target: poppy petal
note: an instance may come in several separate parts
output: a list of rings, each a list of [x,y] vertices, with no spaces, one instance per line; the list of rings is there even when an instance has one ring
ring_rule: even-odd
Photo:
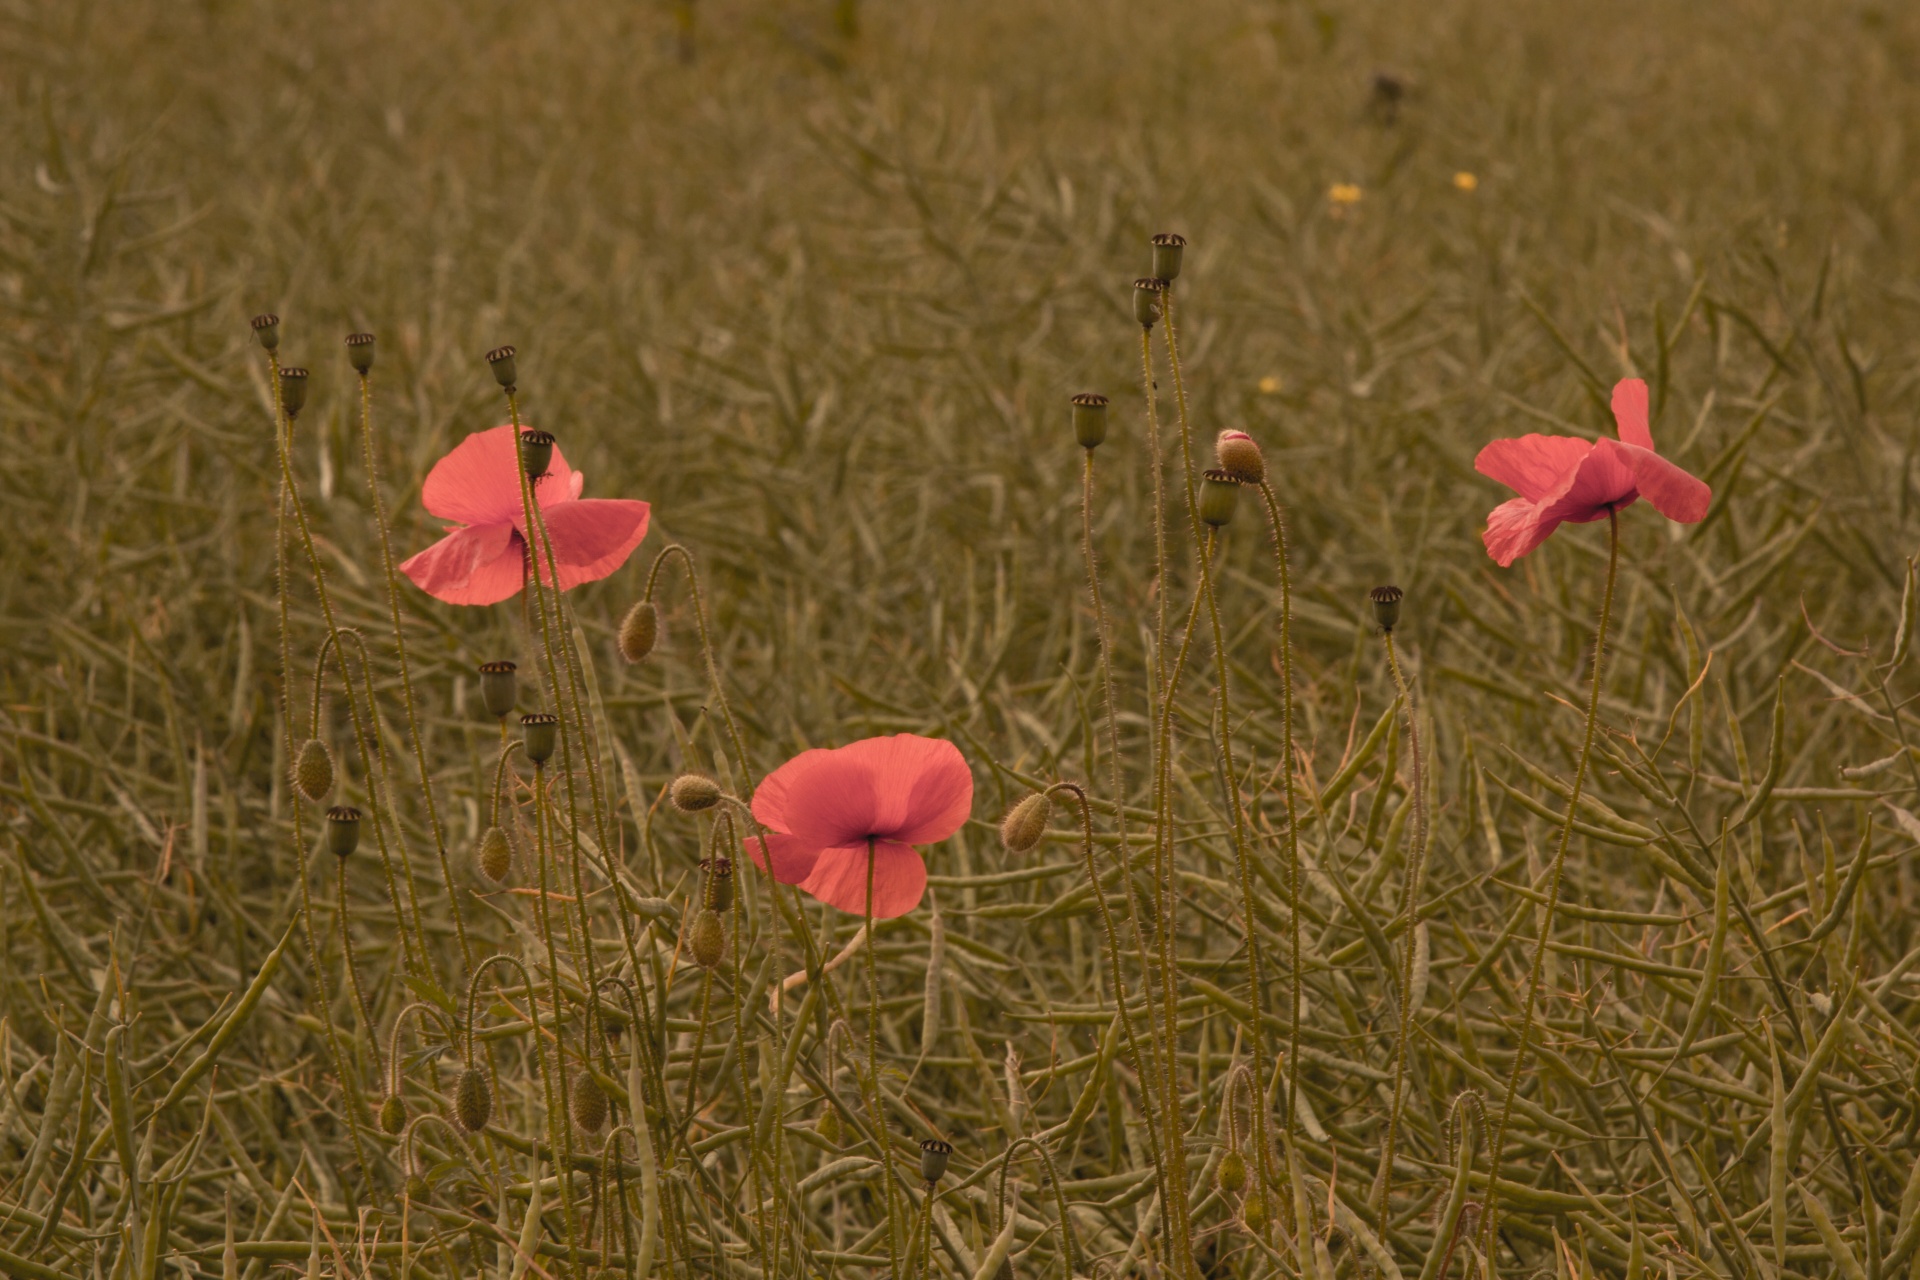
[[[1618,381],[1612,391],[1611,404],[1616,423],[1618,438],[1623,443],[1652,451],[1654,447],[1649,428],[1649,404],[1647,383],[1642,379],[1632,378]]]
[[[924,844],[946,839],[962,826],[971,812],[974,779],[961,754],[951,742],[909,733],[860,740],[842,749],[842,754],[871,770],[877,811],[869,833],[908,844]]]
[[[802,884],[814,870],[821,851],[789,835],[770,831],[763,841],[758,835],[742,842],[754,864],[771,873],[776,881],[785,884]]]
[[[498,523],[457,528],[434,544],[398,566],[422,590],[444,602],[465,605],[491,605],[513,597],[524,585],[525,567],[524,544],[510,524]]]
[[[1708,485],[1677,465],[1649,450],[1626,445],[1621,450],[1634,475],[1637,488],[1655,509],[1670,519],[1683,523],[1695,523],[1705,518],[1711,504],[1712,492]]]
[[[927,882],[926,866],[918,853],[908,845],[892,841],[878,841],[873,848],[873,914],[878,920],[896,917],[915,909],[923,898]],[[851,914],[865,914],[869,851],[864,844],[857,849],[823,849],[809,876],[800,884],[801,889],[821,901]]]
[[[788,792],[780,814],[788,831],[817,847],[860,845],[883,829],[876,825],[880,809],[876,776],[869,765],[844,749],[809,751],[782,767]]]
[[[1537,548],[1558,527],[1559,521],[1542,521],[1539,504],[1523,497],[1509,500],[1493,510],[1489,515],[1483,541],[1489,554],[1501,567],[1509,567],[1515,560]]]
[[[1509,487],[1526,499],[1537,502],[1555,491],[1574,471],[1593,447],[1592,442],[1572,437],[1529,434],[1516,438],[1494,440],[1484,447],[1475,459],[1475,469]]]
[[[543,503],[543,515],[562,589],[568,589],[606,577],[622,566],[644,538],[648,529],[649,505],[641,501],[618,499],[598,499]],[[543,555],[539,570],[543,583],[549,577]]]
[[[522,510],[519,486],[519,464],[513,426],[505,425],[469,435],[433,465],[423,485],[421,499],[428,511],[444,519],[470,525],[517,523]],[[549,465],[548,475],[558,480],[543,480],[538,488],[542,508],[577,494],[576,474],[570,469],[557,445]]]
[[[791,830],[793,806],[797,793],[795,784],[819,758],[832,754],[830,750],[817,748],[805,751],[784,763],[765,777],[754,791],[751,808],[756,819],[770,830]]]
[[[1623,509],[1639,498],[1634,471],[1628,460],[1629,448],[1613,440],[1599,440],[1558,492],[1548,495],[1540,504],[1542,517],[1557,522],[1583,523],[1600,519],[1610,511]]]

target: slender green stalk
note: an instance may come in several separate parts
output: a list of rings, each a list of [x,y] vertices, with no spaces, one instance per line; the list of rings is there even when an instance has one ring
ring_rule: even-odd
[[[337,912],[337,923],[343,950],[344,963],[363,1027],[364,1036],[375,1074],[381,1077],[385,1074],[378,1047],[378,1032],[362,984],[352,941],[347,884],[347,859],[336,858],[338,907]]]
[[[868,990],[867,1071],[869,1086],[869,1106],[881,1170],[888,1224],[887,1236],[891,1273],[896,1276],[902,1275],[900,1251],[899,1222],[894,1183],[893,1152],[881,1102],[877,1058],[877,1033],[879,1017],[875,923],[873,908],[876,853],[876,840],[869,835],[864,909],[865,921],[865,963]]]
[[[1405,937],[1401,962],[1399,1012],[1392,1098],[1382,1152],[1377,1211],[1383,1232],[1389,1219],[1394,1155],[1403,1110],[1408,1060],[1415,1011],[1411,1004],[1420,907],[1429,835],[1425,769],[1416,708],[1410,687],[1402,670],[1391,629],[1383,634],[1388,664],[1400,698],[1406,709],[1412,769],[1414,835],[1405,873],[1400,917],[1405,921]]]
[[[538,865],[537,917],[547,950],[550,998],[554,1020],[554,1058],[560,1108],[558,1112],[549,1111],[549,1128],[554,1151],[562,1153],[561,1176],[557,1184],[570,1245],[578,1242],[570,1173],[573,1155],[569,1118],[565,1108],[569,1094],[564,1028],[564,1003],[551,916],[549,877],[552,843],[548,816],[544,764],[536,761],[534,787],[536,822],[536,861]],[[575,1251],[573,1259],[577,1275],[584,1276],[584,1264]]]

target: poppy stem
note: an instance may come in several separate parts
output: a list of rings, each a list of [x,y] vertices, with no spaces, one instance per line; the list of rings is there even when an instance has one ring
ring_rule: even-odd
[[[353,948],[349,919],[349,910],[347,890],[347,858],[336,858],[338,908],[336,917],[343,950],[343,960],[362,1024],[374,1072],[378,1077],[385,1074],[378,1046],[378,1031],[363,989]]]
[[[897,1276],[904,1274],[901,1269],[898,1211],[896,1201],[891,1143],[881,1104],[881,1086],[877,1071],[877,1032],[879,1017],[874,906],[876,838],[870,835],[868,839],[865,908],[865,954],[869,1003],[867,1033],[867,1073],[870,1087],[869,1104],[874,1135],[878,1150],[888,1223],[887,1235],[891,1274]]]
[[[1483,1217],[1484,1247],[1489,1277],[1495,1273],[1498,1223],[1499,1179],[1505,1140],[1520,1080],[1525,1070],[1546,952],[1559,899],[1563,869],[1579,807],[1595,737],[1605,649],[1617,578],[1619,539],[1617,510],[1609,508],[1608,562],[1594,650],[1591,684],[1581,749],[1549,876],[1548,896],[1533,954],[1521,1030],[1491,1148],[1488,1193]]]
[[[1404,1106],[1405,1087],[1413,1021],[1417,1010],[1411,1006],[1413,978],[1418,940],[1419,912],[1428,846],[1428,813],[1423,754],[1413,693],[1402,669],[1391,629],[1384,633],[1387,661],[1401,701],[1405,705],[1412,769],[1414,837],[1405,874],[1401,913],[1406,929],[1400,977],[1400,1010],[1394,1068],[1394,1087],[1383,1146],[1378,1191],[1378,1216],[1383,1234],[1388,1226],[1396,1140]]]

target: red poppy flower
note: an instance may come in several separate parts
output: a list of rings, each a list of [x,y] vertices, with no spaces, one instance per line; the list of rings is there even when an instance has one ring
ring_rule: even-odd
[[[1562,522],[1593,522],[1644,497],[1662,514],[1681,523],[1696,523],[1707,515],[1712,495],[1707,484],[1657,454],[1649,431],[1647,386],[1641,378],[1618,381],[1611,398],[1619,439],[1592,440],[1535,434],[1490,442],[1476,458],[1475,469],[1521,494],[1491,511],[1483,539],[1489,553],[1503,568],[1541,545]]]
[[[455,523],[441,540],[399,566],[421,589],[441,600],[454,604],[489,605],[508,599],[520,590],[528,577],[528,549],[519,484],[519,460],[513,426],[507,425],[470,435],[432,467],[422,489],[422,503],[432,514]],[[551,543],[562,590],[606,577],[620,567],[646,536],[650,505],[638,500],[580,499],[584,476],[570,468],[556,445],[546,475],[536,482],[535,491]],[[541,582],[550,581],[544,555],[535,558]]]
[[[972,808],[973,778],[962,756],[950,742],[909,734],[865,739],[840,748],[807,750],[781,766],[760,783],[752,801],[753,814],[769,832],[764,850],[758,837],[746,841],[749,856],[781,883],[794,884],[815,898],[848,913],[865,914],[870,842],[873,860],[873,916],[890,919],[915,909],[924,895],[928,872],[914,846],[942,841],[963,826]]]

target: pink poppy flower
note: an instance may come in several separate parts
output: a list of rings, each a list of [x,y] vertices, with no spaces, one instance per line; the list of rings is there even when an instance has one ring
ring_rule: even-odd
[[[1562,522],[1593,522],[1644,497],[1662,514],[1681,523],[1695,523],[1706,517],[1712,497],[1710,486],[1657,454],[1650,434],[1647,384],[1641,378],[1618,381],[1611,398],[1619,439],[1584,440],[1579,438],[1533,434],[1490,442],[1476,457],[1475,468],[1520,494],[1491,511],[1483,540],[1490,555],[1503,567],[1540,546]]]
[[[912,846],[945,840],[962,826],[970,813],[974,781],[962,756],[951,742],[909,734],[865,739],[837,749],[809,749],[778,768],[761,783],[753,796],[752,813],[769,832],[764,849],[758,836],[745,841],[749,855],[781,883],[794,884],[813,897],[848,913],[865,914],[870,841],[873,860],[873,916],[895,918],[917,907],[928,883],[925,864]]]
[[[434,465],[423,485],[422,503],[432,514],[453,522],[444,538],[399,566],[423,591],[451,604],[491,605],[516,595],[527,579],[529,555],[519,483],[519,462],[513,426],[505,425],[470,435]],[[649,504],[635,500],[580,499],[584,476],[569,467],[556,444],[547,473],[535,483],[535,492],[551,542],[562,590],[609,576],[625,562],[647,533]],[[535,558],[541,582],[550,581],[543,554]]]

